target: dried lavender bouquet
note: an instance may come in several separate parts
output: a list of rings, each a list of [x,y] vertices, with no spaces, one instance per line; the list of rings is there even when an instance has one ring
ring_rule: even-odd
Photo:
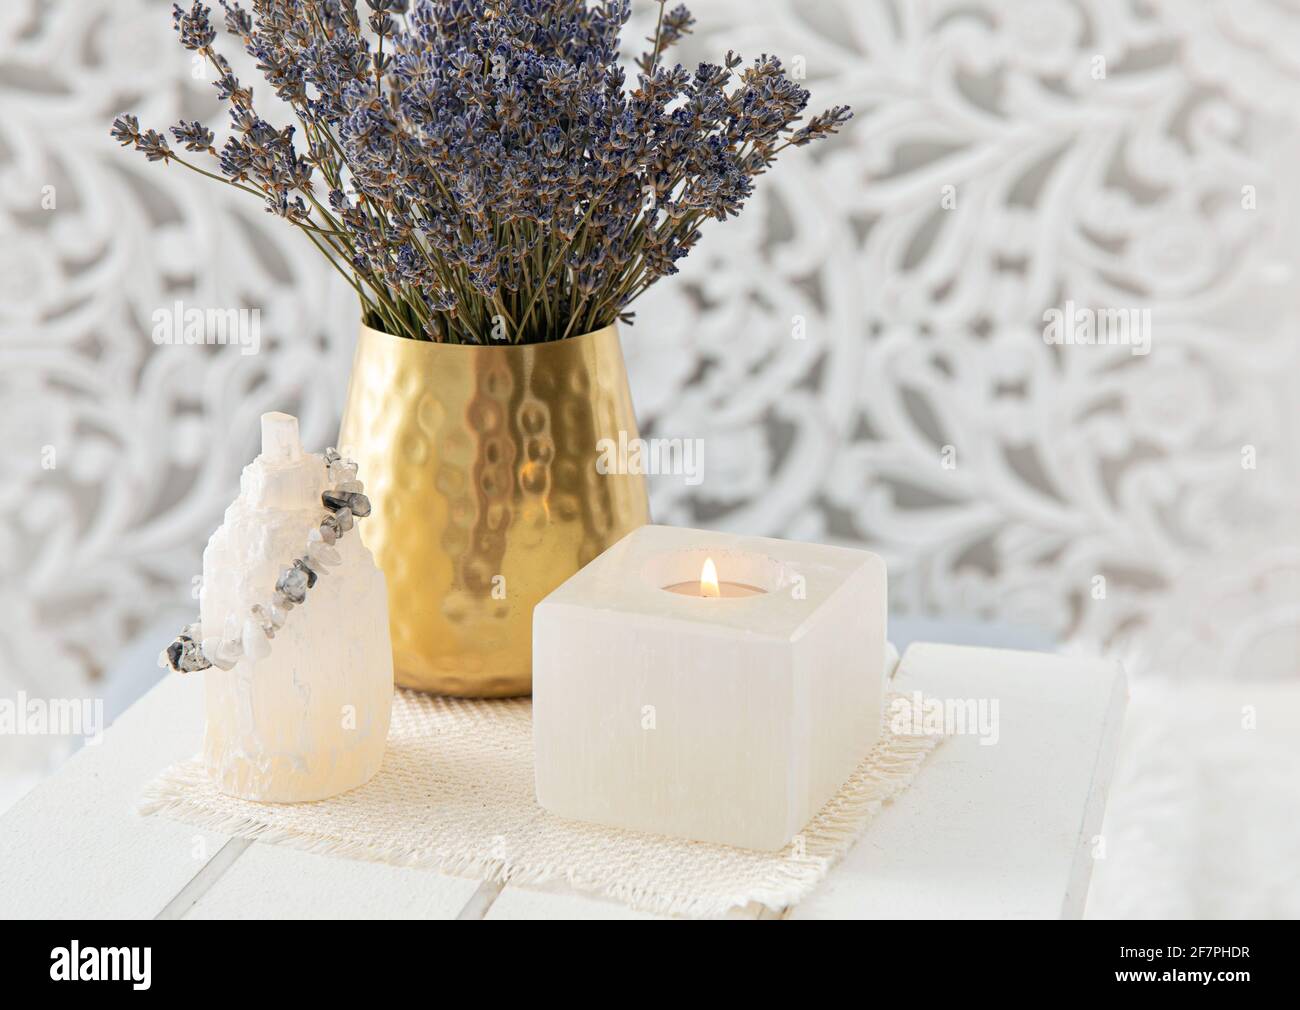
[[[210,7],[198,2],[172,10],[180,42],[212,64],[221,98],[230,108],[232,134],[218,150],[213,130],[198,122],[181,122],[169,131],[186,154],[129,114],[114,120],[112,136],[155,161],[178,164],[265,200],[268,210],[296,225],[357,291],[366,324],[401,337],[456,343],[543,343],[631,319],[627,306],[696,245],[701,221],[737,214],[760,176],[782,151],[834,133],[851,115],[843,106],[801,121],[810,94],[787,77],[776,57],[762,56],[746,67],[730,52],[722,65],[703,63],[693,72],[661,62],[664,52],[695,23],[684,6],[668,11],[660,0],[656,27],[631,89],[619,64],[619,35],[630,15],[630,0],[368,0],[364,25],[354,0],[252,0],[251,9],[221,0],[226,31],[238,38],[301,128],[276,129],[257,114],[252,95],[217,49]]]

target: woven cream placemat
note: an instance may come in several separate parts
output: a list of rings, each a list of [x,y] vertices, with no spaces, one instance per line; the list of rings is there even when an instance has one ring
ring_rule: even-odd
[[[561,879],[578,889],[607,896],[649,912],[696,917],[717,916],[755,901],[777,911],[803,899],[859,837],[881,804],[904,790],[940,737],[895,734],[888,717],[894,695],[886,696],[881,740],[847,783],[785,851],[765,853],[562,820],[543,811],[534,800],[530,700],[455,700],[398,690],[384,765],[369,784],[336,798],[305,804],[260,804],[232,798],[215,790],[198,758],[174,765],[147,787],[141,809],[228,834],[337,855],[427,867],[451,874],[524,883]]]

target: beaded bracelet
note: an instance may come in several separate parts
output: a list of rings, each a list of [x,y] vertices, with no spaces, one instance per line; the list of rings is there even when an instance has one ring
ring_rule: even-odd
[[[321,496],[327,513],[318,525],[310,531],[305,552],[280,574],[270,601],[253,605],[241,626],[236,614],[228,616],[223,635],[203,637],[200,621],[187,625],[159,656],[159,666],[183,673],[200,671],[214,667],[230,671],[243,655],[258,660],[270,654],[270,641],[284,624],[292,608],[304,602],[309,591],[326,568],[341,563],[341,556],[333,544],[354,527],[354,518],[364,518],[370,514],[371,507],[361,482],[356,480],[357,464],[340,456],[332,446],[323,453],[332,485]]]

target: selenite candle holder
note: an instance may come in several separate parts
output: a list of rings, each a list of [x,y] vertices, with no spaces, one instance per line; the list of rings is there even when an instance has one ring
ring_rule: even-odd
[[[773,852],[785,846],[845,782],[879,737],[886,633],[886,571],[882,559],[866,551],[661,526],[644,526],[627,535],[542,600],[534,610],[533,707],[536,790],[540,806],[561,817]]]

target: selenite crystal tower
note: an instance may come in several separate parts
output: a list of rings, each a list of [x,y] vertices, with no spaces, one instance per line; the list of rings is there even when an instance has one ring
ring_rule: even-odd
[[[214,666],[204,670],[206,701],[205,762],[220,790],[245,799],[267,802],[299,802],[325,798],[364,784],[380,767],[389,726],[393,675],[385,579],[355,530],[334,537],[336,517],[321,500],[338,484],[336,469],[349,463],[302,451],[296,417],[272,412],[262,416],[262,454],[243,470],[240,492],[204,550],[200,621],[205,637],[245,643],[229,670]],[[306,550],[312,583],[299,603],[273,607],[272,598],[283,603],[284,574]],[[265,615],[272,637],[264,638],[248,622],[248,614]],[[323,522],[329,526],[327,543],[320,540]]]

